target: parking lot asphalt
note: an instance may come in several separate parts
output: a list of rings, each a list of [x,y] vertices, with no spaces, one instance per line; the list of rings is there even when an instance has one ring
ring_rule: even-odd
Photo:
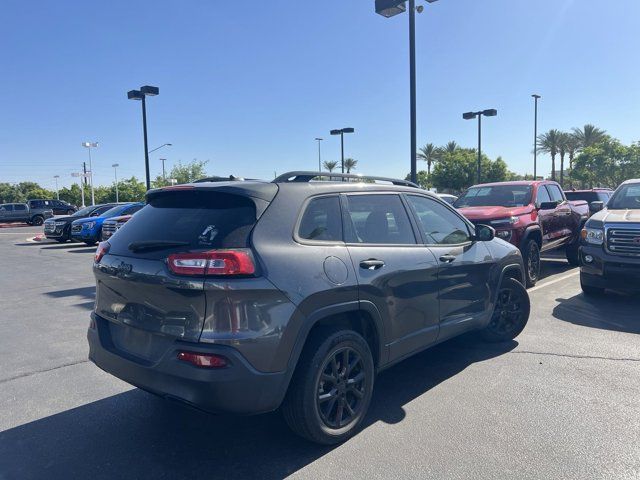
[[[580,292],[578,272],[557,255],[543,262],[543,280],[531,290],[532,314],[527,328],[516,340],[504,345],[486,345],[470,335],[441,344],[389,369],[378,377],[371,409],[363,432],[338,447],[318,447],[291,434],[277,412],[255,417],[213,416],[168,403],[105,374],[87,360],[86,329],[95,294],[91,265],[94,248],[76,244],[36,243],[26,240],[42,230],[31,226],[0,229],[0,479],[72,479],[283,478],[316,478],[589,479],[640,479],[640,298],[615,294],[588,300]]]

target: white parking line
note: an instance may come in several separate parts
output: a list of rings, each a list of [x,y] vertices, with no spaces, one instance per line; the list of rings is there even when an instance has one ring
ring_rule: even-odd
[[[540,285],[538,285],[532,288],[528,289],[529,294],[530,293],[535,291],[560,282],[577,275],[580,273],[579,269],[576,269],[570,273]]]

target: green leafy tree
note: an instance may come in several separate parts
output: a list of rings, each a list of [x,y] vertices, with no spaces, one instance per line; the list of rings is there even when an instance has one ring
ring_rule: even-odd
[[[357,165],[358,161],[352,158],[346,158],[344,161],[344,166],[346,170],[346,173],[351,173],[351,170],[355,170]]]
[[[427,171],[422,170],[417,172],[417,183],[420,187],[424,189],[428,189],[430,184],[429,177],[430,177]],[[407,174],[407,175],[404,180],[411,181],[411,174]]]
[[[191,162],[184,164],[180,161],[172,167],[167,178],[176,180],[178,184],[190,183],[201,178],[207,177],[206,168],[205,168],[208,161],[202,161],[195,159]]]
[[[556,157],[559,151],[560,144],[561,142],[562,132],[556,129],[552,129],[538,136],[537,142],[538,147],[542,153],[546,153],[550,155],[552,160],[552,172],[551,177],[555,182],[555,173],[556,169],[555,166]]]
[[[583,149],[574,161],[573,177],[584,186],[594,187],[598,186],[616,188],[623,180],[640,177],[640,144],[635,143],[627,147],[615,139],[606,138],[599,142]]]
[[[333,170],[337,167],[338,163],[337,161],[324,161],[323,163],[323,167],[329,172],[333,172]]]

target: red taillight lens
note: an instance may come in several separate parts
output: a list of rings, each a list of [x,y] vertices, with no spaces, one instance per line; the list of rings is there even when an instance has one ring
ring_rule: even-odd
[[[228,364],[227,359],[223,356],[212,354],[202,354],[190,352],[180,352],[178,355],[178,359],[192,364],[199,367],[212,368],[225,368]]]
[[[94,257],[94,261],[95,263],[99,263],[104,256],[104,255],[108,253],[110,246],[109,242],[105,241],[106,242],[101,242],[98,246]]]
[[[167,260],[169,269],[175,274],[182,275],[202,276],[207,275],[250,275],[255,273],[255,266],[252,257],[248,251],[238,250],[210,250],[212,251],[181,253],[169,255]]]

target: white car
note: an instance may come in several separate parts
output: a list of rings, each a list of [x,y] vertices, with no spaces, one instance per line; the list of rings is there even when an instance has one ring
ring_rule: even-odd
[[[449,194],[445,194],[437,193],[438,197],[439,197],[445,201],[450,204],[452,204],[456,201],[458,197],[454,195]]]

